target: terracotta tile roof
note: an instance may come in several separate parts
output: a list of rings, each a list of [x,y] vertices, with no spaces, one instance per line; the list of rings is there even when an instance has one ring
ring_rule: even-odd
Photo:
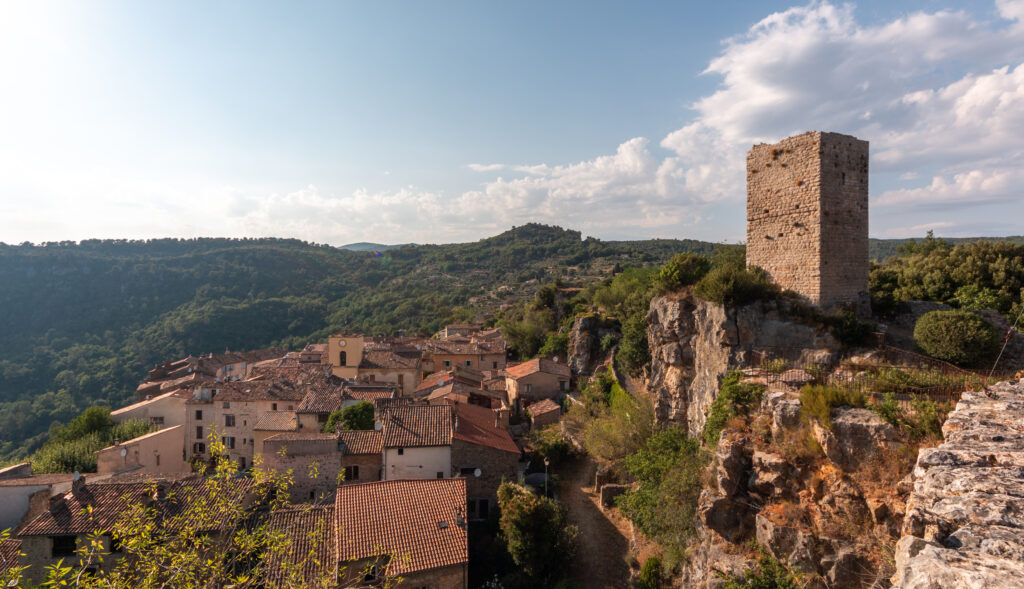
[[[274,380],[251,380],[208,384],[202,386],[215,392],[212,398],[212,402],[233,401],[244,402],[267,401],[289,401],[300,402],[306,394],[300,384],[288,379],[276,379]]]
[[[12,538],[8,538],[0,543],[0,579],[12,568],[19,565],[19,554],[21,550],[22,541]]]
[[[565,364],[557,363],[547,359],[541,358],[535,358],[526,362],[506,368],[506,373],[513,378],[521,378],[528,375],[542,372],[566,377],[570,377],[570,368]]]
[[[437,388],[428,394],[425,398],[429,401],[446,398],[468,398],[472,395],[487,398],[500,403],[504,400],[504,396],[501,392],[490,390],[481,389],[458,382],[453,382]]]
[[[479,355],[505,353],[505,342],[501,340],[477,340],[462,336],[454,336],[444,339],[426,341],[423,346],[424,353],[431,355]]]
[[[280,431],[284,432],[298,430],[298,422],[296,412],[292,411],[271,411],[262,413],[258,418],[253,427],[254,430],[271,431]]]
[[[457,429],[452,438],[478,445],[486,446],[513,453],[519,454],[520,450],[508,432],[496,426],[496,415],[492,409],[466,404],[455,404],[453,408],[457,416]]]
[[[386,408],[383,412],[383,444],[385,448],[405,447],[450,446],[453,432],[451,407],[447,405],[413,405]]]
[[[42,474],[38,475],[32,475],[23,477],[0,480],[0,487],[33,486],[40,486],[71,482],[73,478],[73,474]]]
[[[356,383],[346,386],[345,391],[346,396],[352,399],[362,401],[373,402],[379,399],[387,399],[397,397],[397,385],[390,383]]]
[[[420,392],[427,391],[450,382],[460,382],[474,386],[479,386],[483,380],[483,373],[468,367],[460,366],[455,366],[450,369],[434,372],[423,379],[415,392]]]
[[[267,437],[264,442],[281,441],[300,441],[323,440],[333,440],[337,439],[337,434],[332,433],[310,432],[283,432]]]
[[[359,365],[359,369],[363,370],[386,369],[406,369],[415,370],[419,368],[420,362],[418,357],[414,358],[397,353],[391,349],[370,349],[364,351],[363,357]]]
[[[270,363],[262,363],[255,365],[249,370],[250,380],[261,379],[285,379],[293,381],[301,385],[308,385],[327,382],[339,383],[340,379],[333,377],[330,365],[302,363],[284,366],[280,366],[278,362],[274,361]]]
[[[562,407],[550,399],[543,399],[543,400],[529,405],[528,410],[532,416],[536,416],[555,411],[560,412]]]
[[[338,533],[338,561],[356,561],[382,556],[391,556],[385,572],[388,576],[406,575],[411,573],[467,563],[469,558],[466,523],[466,491],[464,479],[397,480],[339,486],[336,494],[334,514]]]
[[[330,414],[342,407],[343,384],[341,382],[335,383],[329,383],[325,382],[310,385],[306,390],[307,391],[296,411],[298,413]]]
[[[339,440],[345,444],[347,454],[357,455],[372,454],[379,454],[382,452],[383,440],[382,432],[373,430],[361,431],[343,431],[337,433]]]
[[[272,511],[267,521],[268,529],[273,533],[283,533],[283,542],[271,546],[266,562],[268,587],[337,586],[338,562],[336,551],[336,531],[333,505],[323,506],[307,506]]]
[[[52,503],[50,509],[40,514],[19,530],[19,536],[82,534],[100,530],[108,530],[114,527],[129,505],[143,503],[151,503],[155,480],[151,475],[144,481],[125,482],[122,478],[84,484],[78,491],[70,491],[61,498]],[[174,524],[194,526],[203,530],[217,529],[222,514],[211,513],[206,509],[201,511],[206,514],[202,521],[196,520],[190,513],[190,505],[202,501],[205,509],[208,502],[207,482],[200,479],[191,478],[163,481],[171,500],[152,503],[161,508],[165,516],[175,517]],[[235,503],[240,502],[251,491],[253,483],[249,478],[229,481],[230,496],[226,498]]]

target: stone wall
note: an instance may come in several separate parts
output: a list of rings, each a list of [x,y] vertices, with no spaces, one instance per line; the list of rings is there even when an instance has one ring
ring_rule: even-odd
[[[764,269],[781,288],[792,290],[825,308],[851,303],[860,312],[869,313],[868,282],[868,143],[849,136],[833,133],[812,132],[786,139],[774,145],[758,144],[747,153],[747,263]]]
[[[898,589],[951,588],[1014,588],[1024,586],[1024,430],[1024,383],[1003,382],[991,387],[988,392],[965,392],[943,427],[945,442],[935,448],[921,449],[914,473],[914,490],[908,502],[901,537],[896,549],[897,572],[892,581]]]
[[[488,498],[492,504],[496,501],[496,492],[503,479],[515,482],[518,477],[518,463],[519,455],[494,448],[470,443],[460,440],[453,440],[451,447],[452,477],[466,476],[467,498]],[[477,477],[471,474],[461,475],[462,469],[472,469],[481,469],[481,476]]]

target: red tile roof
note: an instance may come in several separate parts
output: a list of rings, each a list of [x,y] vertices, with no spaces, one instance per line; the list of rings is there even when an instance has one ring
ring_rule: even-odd
[[[570,377],[570,368],[565,364],[557,363],[547,359],[541,358],[535,358],[517,365],[506,368],[506,373],[513,378],[521,378],[528,375],[542,372],[566,377]]]
[[[16,539],[8,538],[0,543],[0,578],[15,566],[19,566],[19,554],[21,550],[21,541]]]
[[[317,383],[309,386],[306,393],[298,407],[297,413],[307,413],[328,414],[334,412],[342,407],[343,383]]]
[[[258,418],[253,427],[254,430],[267,431],[277,431],[286,432],[298,429],[298,420],[295,412],[291,411],[271,411],[262,413]]]
[[[383,444],[385,448],[404,447],[450,446],[453,432],[451,407],[447,405],[412,405],[386,408],[383,412]]]
[[[359,370],[371,370],[378,369],[385,370],[389,369],[394,370],[418,370],[420,363],[419,358],[396,353],[393,349],[378,350],[370,349],[364,350],[364,354],[359,366]]]
[[[466,522],[466,488],[464,479],[398,480],[348,485],[337,488],[334,513],[338,534],[338,561],[357,561],[382,556],[391,556],[385,572],[390,577],[467,563],[469,559]]]
[[[529,405],[528,408],[530,415],[534,417],[555,411],[560,412],[562,407],[550,399],[544,399],[540,401]]]
[[[338,566],[334,506],[306,506],[277,510],[271,512],[267,524],[274,537],[278,533],[283,534],[282,543],[271,543],[266,560],[268,587],[337,586]]]
[[[338,432],[339,441],[345,444],[347,454],[357,455],[374,454],[380,454],[382,450],[383,440],[382,432],[378,431],[369,430],[367,431],[344,431]]]
[[[475,405],[463,404],[457,404],[452,407],[457,417],[457,429],[453,437],[455,439],[478,445],[487,446],[519,455],[520,450],[508,432],[497,426],[497,416],[493,410]]]

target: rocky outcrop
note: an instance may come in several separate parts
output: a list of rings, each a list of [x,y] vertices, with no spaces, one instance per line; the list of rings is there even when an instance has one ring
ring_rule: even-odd
[[[801,323],[788,318],[789,303],[782,301],[766,301],[735,308],[703,300],[684,292],[652,299],[647,319],[647,335],[652,358],[647,387],[659,420],[686,424],[691,435],[696,435],[703,427],[706,414],[718,391],[720,379],[731,369],[748,365],[763,352],[774,358],[782,358],[797,362],[831,362],[840,346],[824,326]]]
[[[1024,586],[1024,383],[1000,383],[983,392],[965,392],[943,427],[945,442],[937,447],[920,451],[914,474],[914,490],[908,502],[901,538],[896,549],[897,571],[892,581],[901,589],[988,587],[997,589]]]
[[[600,363],[603,355],[602,345],[602,339],[610,334],[618,336],[618,331],[611,326],[606,325],[599,317],[592,315],[582,315],[576,317],[569,335],[568,350],[568,364],[574,375],[591,375],[596,365]]]
[[[900,442],[900,437],[895,428],[879,416],[876,412],[867,409],[840,407],[832,410],[831,429],[815,424],[814,431],[817,442],[821,445],[827,457],[843,470],[849,472],[858,469],[861,465],[875,457],[882,449],[896,447]]]

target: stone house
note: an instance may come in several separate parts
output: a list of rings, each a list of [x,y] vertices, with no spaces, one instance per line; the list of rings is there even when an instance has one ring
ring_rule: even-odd
[[[383,480],[406,479],[443,478],[451,477],[451,444],[454,422],[452,408],[447,405],[412,405],[385,408],[381,415],[383,438]]]
[[[530,419],[532,428],[537,429],[553,424],[557,424],[561,416],[561,406],[550,399],[544,399],[528,406],[527,409]]]
[[[506,367],[507,348],[503,338],[485,339],[459,335],[442,339],[434,339],[425,341],[423,345],[423,369],[429,372],[448,370],[456,366],[466,367],[477,371],[488,370],[500,370]]]
[[[326,356],[335,376],[352,381],[393,383],[398,386],[399,394],[404,396],[409,395],[418,387],[422,375],[421,354],[418,349],[389,342],[368,341],[361,335],[337,334],[329,337]]]
[[[189,397],[183,390],[173,390],[139,402],[111,411],[111,418],[118,423],[131,419],[137,419],[147,421],[152,425],[160,428],[186,425],[186,402]]]
[[[508,396],[509,403],[520,408],[530,403],[544,399],[558,399],[569,391],[571,373],[568,365],[543,358],[535,358],[526,362],[505,369],[506,392]]]
[[[253,442],[255,455],[260,455],[263,451],[264,440],[272,436],[282,433],[293,433],[299,431],[299,423],[295,411],[271,411],[260,414],[253,428]]]
[[[87,483],[84,476],[74,481],[69,492],[52,498],[47,509],[40,513],[17,531],[16,539],[21,541],[21,550],[26,556],[20,559],[20,565],[29,565],[25,578],[32,583],[40,583],[45,576],[45,568],[63,560],[65,566],[78,566],[81,561],[76,549],[88,542],[87,537],[97,532],[104,533],[115,528],[131,505],[145,504],[160,511],[163,518],[185,517],[193,505],[206,504],[208,493],[205,482],[194,475],[183,478],[125,482],[114,479]],[[231,482],[228,500],[250,506],[255,501],[252,480],[238,479]],[[111,553],[99,564],[93,565],[95,570],[109,570],[117,564],[120,555],[109,534],[102,538],[103,549]],[[217,533],[217,523],[199,530],[208,533]],[[175,496],[176,501],[160,501],[161,497]],[[222,521],[215,515],[206,520],[212,522]]]
[[[378,572],[379,578],[400,578],[399,588],[465,589],[468,585],[468,532],[466,518],[466,481],[462,479],[399,480],[343,486],[337,489],[333,513],[338,556],[343,583],[362,582],[369,584],[378,580],[365,577],[367,572]]]
[[[160,474],[176,474],[192,472],[191,464],[187,461],[185,441],[185,425],[175,425],[97,450],[97,474],[121,475],[126,473],[155,475]]]
[[[487,390],[457,382],[451,382],[433,390],[422,399],[429,404],[470,404],[497,410],[508,407],[503,392]]]
[[[322,383],[310,386],[296,411],[301,431],[320,431],[327,422],[331,413],[353,404],[364,402],[374,403],[379,400],[397,398],[399,388],[393,383],[361,383],[340,380],[336,383]]]
[[[518,465],[521,451],[507,431],[501,427],[500,417],[492,410],[474,405],[458,404],[453,406],[456,422],[451,446],[452,476],[462,477],[466,479],[468,519],[485,519],[492,507],[496,505],[497,490],[503,480],[516,481],[518,477]]]
[[[51,496],[60,496],[70,490],[74,476],[70,474],[53,474],[31,475],[31,464],[27,462],[0,470],[0,531],[17,528],[21,523],[29,521],[48,507]]]
[[[190,456],[205,460],[210,458],[208,445],[210,435],[216,435],[225,446],[228,454],[243,469],[251,465],[256,451],[254,428],[260,417],[267,412],[294,412],[304,395],[304,391],[292,381],[282,379],[273,381],[262,380],[216,383],[212,385],[197,387],[186,404],[187,414],[186,444]]]
[[[455,382],[471,386],[478,387],[482,385],[484,378],[484,372],[465,366],[455,365],[450,368],[431,373],[423,378],[420,384],[414,392],[414,396],[422,396],[431,392],[437,388]]]
[[[339,484],[351,484],[376,481],[381,479],[382,436],[380,431],[346,431],[335,434],[306,432],[278,434],[266,439],[263,444],[263,468],[282,473],[292,470],[293,484],[290,490],[292,501],[298,503],[332,499]]]

